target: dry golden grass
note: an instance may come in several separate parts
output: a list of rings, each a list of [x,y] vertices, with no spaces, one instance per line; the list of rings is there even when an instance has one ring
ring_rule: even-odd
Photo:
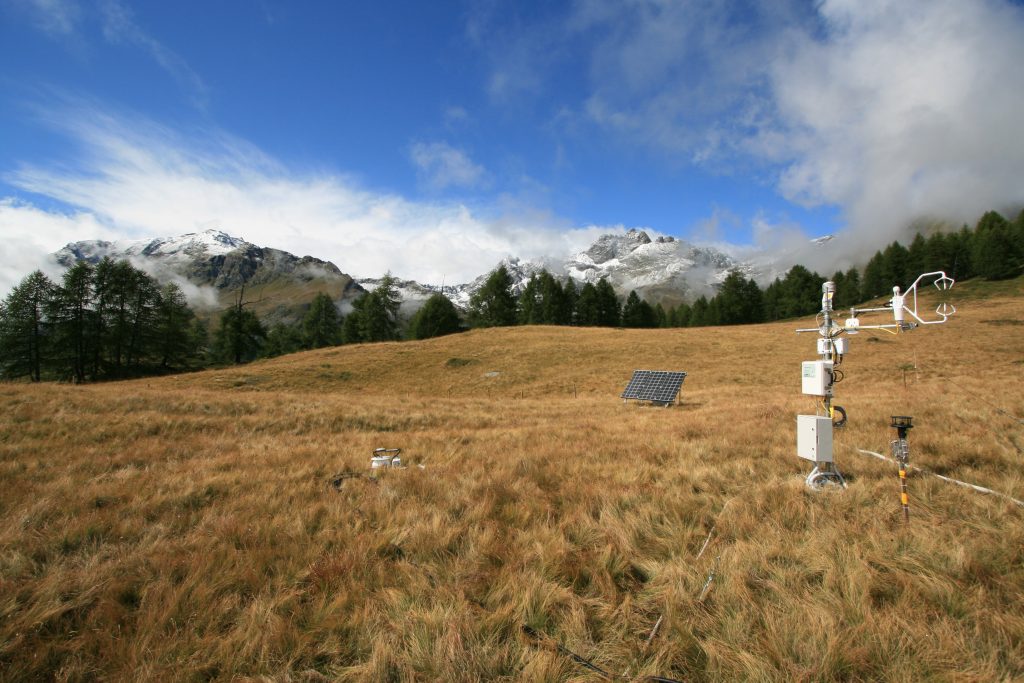
[[[855,453],[856,447],[888,452],[890,414],[913,414],[912,462],[1024,498],[1022,425],[1006,415],[1024,416],[1024,300],[1020,280],[994,300],[969,295],[951,323],[902,336],[855,336],[836,401],[850,412],[850,426],[836,440],[838,465],[851,478],[848,490],[811,493],[802,486],[808,466],[795,456],[795,414],[814,411],[799,391],[799,361],[814,357],[814,336],[795,336],[792,323],[736,328],[646,331],[532,328],[479,331],[425,342],[344,347],[291,356],[222,371],[98,386],[0,384],[0,680],[209,680],[356,681],[598,680],[597,675],[522,633],[524,623],[626,681],[658,674],[684,680],[1007,680],[1024,678],[1024,509],[920,474],[910,479],[911,524],[903,526],[895,467]],[[668,409],[623,404],[617,397],[634,368],[687,370],[681,406]],[[368,473],[370,451],[400,446],[409,469],[346,480],[339,492],[328,484],[337,471]],[[917,362],[905,385],[902,367]]]

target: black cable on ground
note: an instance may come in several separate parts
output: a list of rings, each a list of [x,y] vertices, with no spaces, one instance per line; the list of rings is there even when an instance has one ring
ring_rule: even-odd
[[[560,653],[567,656],[575,662],[596,673],[605,679],[611,681],[624,680],[623,677],[614,675],[598,667],[590,661],[573,652],[554,639],[541,633],[528,625],[522,624],[522,632],[533,641],[548,642]],[[676,679],[657,676],[647,676],[639,680],[654,683],[684,683]]]

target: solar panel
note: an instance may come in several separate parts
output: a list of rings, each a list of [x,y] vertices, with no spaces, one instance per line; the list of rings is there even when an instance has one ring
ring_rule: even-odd
[[[631,399],[663,404],[667,406],[674,402],[686,376],[687,372],[656,371],[650,370],[634,370],[632,377],[627,386],[620,397],[627,401]]]

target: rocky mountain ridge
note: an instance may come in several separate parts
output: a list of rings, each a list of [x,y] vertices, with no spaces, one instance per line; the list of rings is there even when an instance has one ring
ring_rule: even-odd
[[[702,295],[711,296],[730,271],[737,268],[749,277],[759,277],[763,270],[750,263],[737,261],[725,253],[709,247],[699,247],[672,237],[651,238],[645,231],[633,229],[621,234],[607,234],[600,237],[587,249],[560,261],[552,259],[531,261],[509,256],[469,283],[445,287],[406,280],[399,281],[398,286],[404,301],[421,303],[435,292],[442,292],[458,306],[467,309],[471,296],[482,287],[492,271],[503,265],[511,276],[514,294],[521,292],[531,277],[545,270],[562,279],[572,279],[578,287],[606,278],[623,298],[632,291],[654,303],[660,302],[670,305],[693,300]],[[359,279],[359,283],[366,288],[375,287],[379,279]]]
[[[331,262],[308,256],[298,257],[282,250],[259,246],[216,229],[174,237],[111,242],[95,240],[70,243],[52,256],[64,267],[82,259],[94,263],[105,257],[125,258],[163,282],[177,282],[198,309],[219,310],[236,301],[243,287],[254,308],[273,322],[296,322],[317,291],[327,292],[344,312],[351,301],[379,285],[380,278],[354,280]],[[575,282],[578,288],[606,277],[623,298],[632,290],[650,301],[672,305],[712,293],[732,268],[754,277],[761,273],[756,266],[736,260],[717,249],[696,246],[672,237],[651,238],[645,231],[633,229],[626,232],[603,235],[586,249],[563,260],[548,259],[536,261],[508,257],[470,282],[445,286],[400,279],[396,282],[404,315],[410,315],[434,293],[441,292],[464,310],[494,269],[503,265],[512,276],[514,293],[520,292],[531,278],[542,270]]]
[[[105,257],[127,260],[162,282],[173,282],[179,285],[198,312],[219,310],[235,302],[244,287],[246,300],[269,322],[297,322],[317,291],[327,292],[339,305],[363,295],[364,290],[333,263],[309,256],[298,257],[286,251],[256,245],[218,230],[207,230],[182,236],[142,240],[107,241],[90,240],[71,243],[52,255],[57,264],[67,267],[78,261],[98,262]]]

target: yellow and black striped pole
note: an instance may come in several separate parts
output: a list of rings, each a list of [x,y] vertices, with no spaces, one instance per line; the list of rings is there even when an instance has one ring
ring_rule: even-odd
[[[912,416],[891,416],[891,426],[896,429],[898,438],[891,443],[894,458],[898,461],[901,492],[901,501],[905,523],[909,525],[909,502],[907,486],[907,467],[909,459],[909,446],[906,439],[907,431],[912,428]]]
[[[901,501],[904,515],[905,523],[909,524],[909,503],[906,476],[906,463],[901,461],[899,465],[899,473],[901,489]]]

